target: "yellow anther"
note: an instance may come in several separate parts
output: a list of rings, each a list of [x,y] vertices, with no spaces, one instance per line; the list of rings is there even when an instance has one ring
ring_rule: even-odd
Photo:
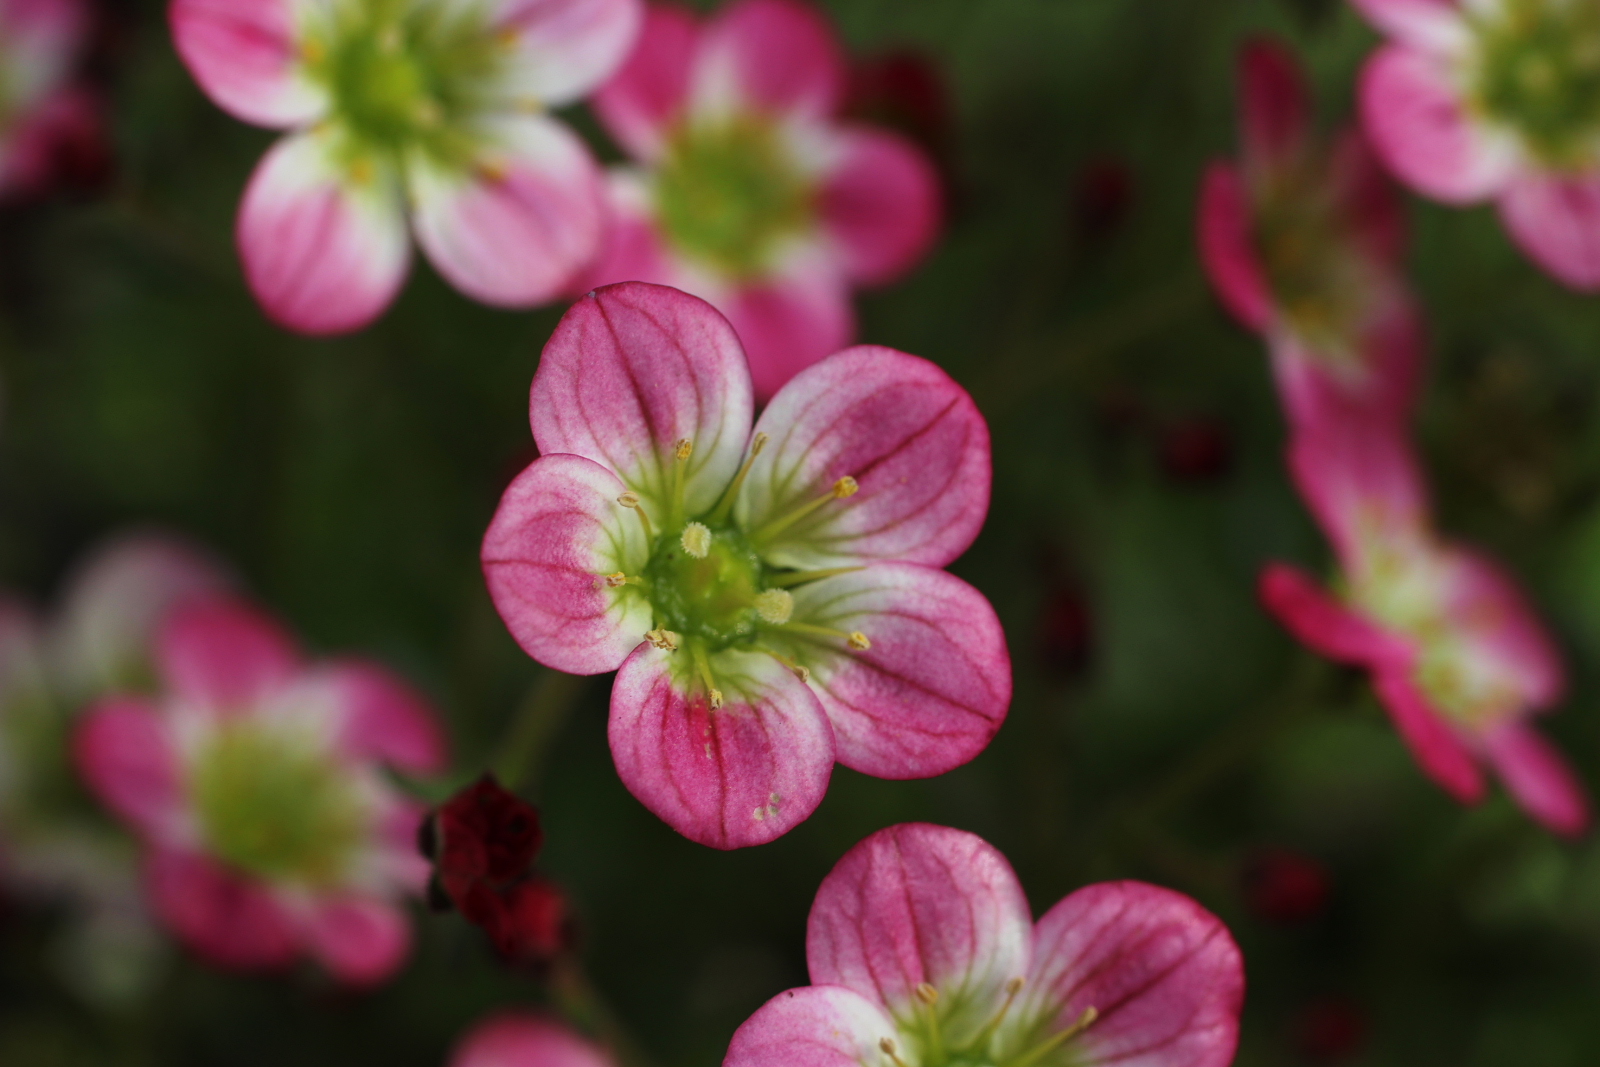
[[[326,48],[319,39],[311,37],[304,40],[299,47],[303,59],[309,64],[320,64],[326,57],[327,53]]]
[[[715,688],[711,688],[708,695],[710,710],[720,710],[724,705],[724,697],[720,689]]]
[[[483,160],[478,163],[476,168],[480,178],[491,183],[502,183],[507,177],[509,172],[505,162],[498,160]]]
[[[859,490],[859,483],[852,476],[844,476],[837,480],[833,486],[832,493],[835,499],[846,499],[855,495]]]
[[[755,597],[755,608],[761,619],[769,624],[780,625],[787,623],[793,615],[794,596],[784,589],[766,589]]]
[[[879,1046],[880,1050],[898,1067],[906,1067],[905,1061],[900,1057],[896,1043],[892,1038],[885,1037],[880,1039]]]
[[[693,442],[686,438],[677,441],[674,445],[674,451],[675,457],[679,462],[686,461],[692,456],[693,450]]]
[[[691,522],[684,529],[680,538],[680,542],[683,549],[687,554],[696,559],[704,559],[708,555],[712,540],[712,534],[708,527],[699,522]]]
[[[620,571],[605,576],[604,581],[608,588],[619,588],[625,586],[628,581],[626,574]]]
[[[647,513],[642,506],[641,500],[638,494],[630,490],[623,493],[616,498],[619,505],[636,511],[640,521],[647,543],[653,544],[654,538],[652,526]]]
[[[931,1006],[937,1003],[940,997],[938,990],[929,983],[924,982],[919,984],[915,989],[915,996],[925,1004]]]
[[[678,634],[663,628],[657,628],[645,633],[645,640],[660,651],[675,652],[680,646],[680,639]]]
[[[750,450],[752,456],[758,456],[764,449],[770,439],[769,435],[764,432],[758,432],[753,437]]]
[[[639,496],[635,493],[631,491],[627,491],[617,497],[617,503],[628,508],[638,508],[641,502]]]
[[[1014,998],[1021,990],[1024,986],[1025,982],[1024,978],[1018,976],[1009,980],[1004,987],[1006,993],[1008,998]]]
[[[859,631],[852,631],[847,638],[847,643],[852,650],[859,651],[868,651],[872,646],[871,642],[865,634]]]
[[[375,168],[372,162],[364,157],[358,157],[349,164],[349,175],[354,182],[360,185],[366,185],[371,184],[375,177]]]

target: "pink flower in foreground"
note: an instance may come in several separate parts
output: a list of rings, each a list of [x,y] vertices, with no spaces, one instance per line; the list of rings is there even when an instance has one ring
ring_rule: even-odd
[[[1388,166],[1408,185],[1434,199],[1460,206],[1493,199],[1512,239],[1547,272],[1574,289],[1600,290],[1600,25],[1600,6],[1569,0],[1354,0],[1356,7],[1391,40],[1369,59],[1359,86],[1365,126]]]
[[[1275,42],[1260,39],[1244,47],[1239,63],[1242,150],[1239,162],[1212,162],[1204,179],[1198,217],[1200,250],[1207,274],[1225,306],[1243,324],[1267,339],[1287,415],[1294,424],[1320,419],[1327,404],[1357,404],[1405,418],[1413,402],[1422,348],[1420,318],[1400,268],[1404,226],[1395,190],[1378,167],[1360,131],[1348,129],[1326,144],[1315,135],[1307,87],[1292,54]]]
[[[1302,435],[1291,447],[1291,465],[1305,497],[1334,545],[1342,575],[1332,595],[1296,568],[1274,563],[1261,576],[1262,600],[1301,641],[1330,658],[1367,667],[1379,698],[1422,769],[1456,799],[1468,804],[1483,798],[1485,787],[1479,763],[1487,763],[1530,816],[1558,833],[1577,835],[1587,828],[1590,816],[1586,793],[1561,756],[1527,721],[1559,699],[1564,684],[1558,653],[1517,586],[1494,563],[1472,550],[1439,539],[1432,530],[1420,475],[1401,430],[1352,422]]]
[[[147,889],[158,917],[195,952],[222,966],[245,970],[278,968],[307,952],[343,981],[360,985],[383,980],[404,961],[411,934],[398,898],[421,891],[429,869],[414,847],[423,809],[399,796],[380,771],[385,765],[410,773],[436,772],[443,762],[443,743],[431,714],[410,690],[378,666],[349,660],[307,666],[279,626],[237,601],[215,598],[185,605],[169,616],[159,635],[156,658],[162,689],[157,699],[115,695],[100,702],[85,718],[74,741],[79,769],[93,792],[145,840]]]
[[[410,256],[408,226],[442,276],[473,299],[505,307],[528,307],[556,296],[597,250],[603,222],[602,175],[581,139],[544,109],[576,101],[602,82],[625,57],[640,23],[640,0],[407,0],[172,0],[171,20],[178,50],[203,88],[219,106],[248,123],[293,131],[268,153],[245,191],[236,232],[249,284],[268,314],[287,327],[313,334],[334,334],[365,326],[389,305],[406,277]]]
[[[726,319],[698,298],[654,284],[625,283],[591,293],[568,312],[545,349],[531,391],[531,423],[542,456],[510,485],[484,541],[483,559],[489,591],[513,635],[531,656],[550,667],[583,675],[617,670],[608,735],[620,776],[642,802],[686,837],[723,849],[770,841],[806,818],[823,798],[834,761],[879,778],[936,776],[970,760],[986,746],[1005,716],[1011,693],[1009,658],[996,615],[980,593],[940,569],[968,547],[983,522],[990,493],[988,428],[968,395],[932,363],[887,348],[851,348],[805,370],[778,393],[751,432],[752,386],[739,340]]]
[[[605,126],[637,163],[614,171],[610,185],[614,219],[606,251],[584,287],[632,279],[667,284],[706,298],[728,316],[746,346],[758,399],[764,400],[802,369],[847,345],[855,334],[850,288],[891,282],[921,258],[937,233],[941,213],[937,174],[922,152],[897,134],[839,119],[848,75],[839,46],[821,12],[799,0],[737,0],[702,26],[687,9],[674,5],[652,5],[635,52],[616,78],[595,96],[595,108]]]
[[[590,1041],[559,1022],[534,1015],[502,1013],[480,1023],[464,1036],[451,1054],[448,1067],[616,1067],[614,1058]]]
[[[1244,988],[1241,954],[1223,923],[1192,900],[1175,892],[1131,880],[1090,885],[1064,898],[1035,924],[1014,873],[1001,853],[971,833],[925,824],[903,824],[876,833],[848,852],[820,886],[808,923],[807,960],[813,985],[778,994],[736,1031],[724,1067],[956,1067],[983,1063],[1011,1067],[1225,1067],[1234,1059]]]
[[[99,106],[85,90],[71,82],[88,29],[88,14],[80,0],[0,0],[0,195],[31,192],[54,177],[63,152],[80,143],[100,138]]]

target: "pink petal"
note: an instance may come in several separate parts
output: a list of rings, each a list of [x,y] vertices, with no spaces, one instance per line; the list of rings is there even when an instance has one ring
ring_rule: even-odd
[[[185,801],[179,761],[167,722],[147,702],[129,697],[112,697],[92,707],[77,725],[73,738],[73,757],[80,777],[97,798],[119,818],[147,837],[158,841],[175,836]]]
[[[639,519],[616,502],[626,488],[609,470],[578,456],[558,454],[540,457],[508,487],[485,537],[481,557],[491,597],[514,637],[529,655],[552,668],[578,674],[598,674],[616,669],[652,627],[653,613],[646,599],[631,589],[609,589],[602,577],[618,572],[638,574],[649,554]]]
[[[1398,189],[1382,166],[1364,132],[1357,126],[1341,130],[1333,145],[1329,177],[1342,219],[1367,253],[1380,263],[1398,266],[1404,255],[1406,236],[1406,208]]]
[[[766,402],[797,374],[849,343],[855,335],[855,317],[848,286],[838,265],[822,256],[805,256],[785,267],[781,275],[762,281],[739,286],[724,296],[710,294],[729,318],[745,347],[757,400]]]
[[[642,644],[621,667],[613,689],[609,727],[611,749],[621,780],[643,804],[688,839],[723,850],[770,842],[808,818],[825,794],[834,761],[834,741],[826,717],[810,690],[769,655],[728,651],[716,654],[710,662],[727,704],[713,711],[697,684],[691,695],[673,675],[691,671],[687,648],[671,654]]]
[[[410,166],[408,178],[413,202],[413,223],[418,240],[439,272],[465,295],[490,305],[521,308],[547,302],[563,292],[574,275],[598,253],[602,234],[602,175],[584,143],[563,123],[542,114],[500,119],[482,131],[489,144],[472,170],[458,171],[438,167],[419,155]]]
[[[747,1020],[734,1035],[722,1067],[857,1067],[886,1061],[879,1042],[897,1035],[896,1025],[876,1003],[851,990],[831,985],[816,985],[781,992]]]
[[[1480,661],[1495,663],[1522,698],[1526,709],[1546,708],[1560,700],[1566,687],[1560,651],[1521,588],[1497,563],[1473,550],[1452,546],[1448,584],[1448,613],[1463,630],[1471,631]]]
[[[290,635],[275,621],[242,602],[221,596],[186,603],[172,612],[161,627],[157,643],[158,664],[166,684],[177,697],[203,708],[228,711],[248,707],[289,681],[299,670],[299,655]]]
[[[1448,67],[1442,59],[1409,48],[1389,45],[1377,50],[1362,71],[1359,92],[1364,126],[1380,156],[1402,181],[1427,196],[1452,204],[1468,204],[1498,194],[1510,177],[1516,158],[1508,143],[1497,138],[1474,118],[1462,90],[1453,84]]]
[[[606,177],[605,190],[608,217],[601,249],[595,260],[575,277],[568,287],[571,294],[580,295],[605,286],[628,281],[648,282],[689,291],[691,283],[656,227],[649,202],[651,195],[640,174],[628,168],[613,168]]]
[[[325,90],[308,77],[302,57],[302,37],[297,22],[303,4],[294,0],[173,0],[168,12],[176,48],[196,80],[217,105],[245,122],[282,129],[310,124],[326,111],[330,103]]]
[[[237,225],[237,239],[250,287],[268,315],[287,328],[312,335],[329,335],[360,329],[381,314],[398,293],[409,267],[410,247],[398,186],[385,171],[357,177],[345,172],[331,153],[332,146],[316,132],[288,136],[272,148],[260,164],[244,194]]]
[[[1411,679],[1410,673],[1390,669],[1376,672],[1373,678],[1375,691],[1422,771],[1461,804],[1471,804],[1482,800],[1486,786],[1475,757],[1449,723],[1431,704]]]
[[[615,76],[593,96],[592,106],[609,133],[635,158],[646,162],[660,156],[672,128],[681,117],[688,91],[698,32],[695,14],[676,3],[651,3],[647,7],[643,25],[631,54]]]
[[[398,906],[386,901],[356,896],[318,902],[304,922],[304,933],[309,951],[323,964],[334,978],[352,986],[371,986],[387,980],[403,965],[410,951],[412,937],[408,918]]]
[[[1352,0],[1353,5],[1378,29],[1404,43],[1430,51],[1452,51],[1468,41],[1469,32],[1457,0]]]
[[[812,668],[812,685],[833,725],[840,763],[866,774],[896,779],[932,777],[964,764],[984,750],[1005,719],[1012,691],[1010,661],[999,621],[984,595],[945,571],[910,564],[880,563],[794,589],[794,621],[868,635],[872,647],[860,653],[834,644],[807,646],[798,658]]]
[[[1297,412],[1299,423],[1289,449],[1288,462],[1294,481],[1307,505],[1333,544],[1347,569],[1360,569],[1372,539],[1397,540],[1425,536],[1429,523],[1425,485],[1407,428],[1389,409],[1368,407],[1326,394],[1318,402]]]
[[[1299,569],[1280,563],[1270,563],[1262,571],[1259,584],[1259,595],[1265,607],[1300,641],[1321,654],[1340,662],[1372,667],[1391,664],[1409,666],[1414,656],[1403,639],[1386,631],[1365,617],[1335,600]]]
[[[747,110],[822,118],[832,116],[842,99],[846,77],[845,64],[831,25],[819,10],[800,0],[736,0],[706,24],[695,64],[693,89],[696,109]]]
[[[54,181],[72,178],[75,168],[90,169],[108,160],[111,150],[105,125],[104,104],[98,95],[80,86],[71,84],[50,94],[23,111],[13,113],[9,127],[0,136],[0,197],[24,197],[45,191]]]
[[[628,283],[602,288],[576,303],[565,315],[544,350],[531,390],[530,419],[541,453],[565,452],[584,456],[616,472],[657,511],[657,522],[664,522],[676,442],[687,439],[693,445],[685,479],[686,514],[701,514],[716,502],[739,467],[748,443],[752,404],[749,379],[738,338],[724,317],[702,300],[663,286]]]
[[[1517,803],[1534,819],[1556,833],[1577,838],[1587,832],[1591,821],[1591,810],[1586,790],[1572,768],[1558,750],[1525,722],[1511,721],[1491,730],[1484,736],[1487,758]]]
[[[999,1005],[1006,982],[1029,973],[1032,936],[1030,909],[1011,867],[998,851],[974,834],[938,826],[914,823],[894,826],[873,834],[846,853],[820,886],[807,925],[807,959],[813,984],[844,986],[899,1015],[915,1006],[915,988],[922,983],[930,984],[981,1026]]]
[[[1358,363],[1347,362],[1349,353],[1328,354],[1313,347],[1314,342],[1281,328],[1273,333],[1271,348],[1274,372],[1290,427],[1299,437],[1314,437],[1336,423],[1349,422],[1357,425],[1404,426],[1415,405],[1428,343],[1416,300],[1396,277],[1375,295],[1378,305],[1359,335],[1351,341]]]
[[[345,716],[338,747],[348,757],[364,761],[382,762],[399,770],[415,775],[440,774],[448,767],[447,745],[434,709],[404,681],[380,664],[349,660],[324,668],[331,682],[338,687]]]
[[[248,971],[278,969],[287,966],[297,954],[293,923],[288,913],[264,886],[229,872],[202,855],[160,849],[150,856],[145,869],[150,902],[158,917],[195,953],[221,967]]]
[[[1502,222],[1517,245],[1544,270],[1568,287],[1587,292],[1600,291],[1600,171],[1573,177],[1552,174],[1523,176],[1510,183],[1499,203]]]
[[[927,253],[938,233],[942,216],[939,178],[932,164],[917,146],[897,134],[862,126],[844,126],[837,131],[840,159],[819,190],[818,211],[824,228],[842,252],[845,273],[853,283],[870,286],[888,284],[907,272]]]
[[[1208,166],[1203,182],[1197,218],[1200,256],[1207,276],[1223,305],[1246,328],[1259,332],[1266,331],[1277,315],[1275,303],[1254,243],[1253,207],[1239,172],[1230,163],[1216,162]]]
[[[561,1023],[536,1016],[505,1012],[490,1017],[477,1024],[458,1042],[449,1059],[449,1067],[613,1067],[613,1060],[603,1050]]]
[[[1125,881],[1090,885],[1068,896],[1040,919],[1035,938],[1033,971],[1024,987],[1028,1003],[1054,1019],[1053,1030],[1068,1027],[1092,1006],[1099,1016],[1083,1035],[1072,1042],[1075,1063],[1124,1067],[1227,1067],[1234,1059],[1244,992],[1243,964],[1239,949],[1221,921],[1184,895],[1144,883]]]
[[[524,100],[555,108],[575,102],[603,84],[620,67],[635,45],[645,14],[640,0],[496,0],[496,27],[505,39],[514,39],[513,60],[507,64],[508,90]]]
[[[1312,126],[1312,111],[1306,84],[1297,59],[1285,45],[1271,38],[1259,37],[1249,40],[1241,51],[1238,65],[1239,105],[1245,166],[1253,173],[1258,169],[1269,169],[1291,159],[1305,148]]]
[[[765,558],[779,566],[826,567],[879,559],[943,566],[961,554],[973,541],[987,513],[991,475],[989,434],[985,421],[966,392],[933,363],[886,347],[860,346],[844,351],[803,372],[778,393],[755,427],[771,440],[754,464],[741,495],[736,513],[761,542],[760,527],[830,492],[839,479],[852,476],[860,486],[858,494],[823,506],[811,517],[790,525],[765,544]]]

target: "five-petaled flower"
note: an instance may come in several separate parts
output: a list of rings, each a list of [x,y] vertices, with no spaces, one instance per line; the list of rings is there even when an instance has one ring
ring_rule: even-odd
[[[409,270],[411,229],[439,272],[465,294],[489,304],[524,308],[552,298],[595,255],[601,239],[604,207],[601,172],[580,138],[544,110],[580,99],[608,77],[629,52],[641,18],[641,0],[172,0],[171,19],[178,50],[215,103],[244,121],[290,131],[265,157],[245,193],[238,221],[238,239],[249,283],[268,314],[286,326],[312,334],[338,333],[367,325],[391,302]]]
[[[880,778],[938,775],[975,757],[990,741],[1010,705],[1010,665],[998,619],[982,594],[940,569],[968,547],[986,516],[990,483],[989,431],[969,396],[932,363],[884,347],[851,348],[805,370],[780,391],[752,429],[752,386],[739,340],[725,318],[700,299],[662,286],[626,282],[591,293],[568,312],[545,349],[531,391],[531,423],[541,455],[508,489],[482,546],[488,587],[509,629],[529,654],[552,668],[586,675],[620,669],[613,689],[609,737],[620,776],[637,797],[683,835],[728,849],[772,840],[806,818],[822,799],[835,761]]]
[[[1330,404],[1353,404],[1406,418],[1413,402],[1422,350],[1420,319],[1400,266],[1404,227],[1397,196],[1358,129],[1344,130],[1328,144],[1315,136],[1308,91],[1293,55],[1276,42],[1257,40],[1244,47],[1239,63],[1242,152],[1238,163],[1215,161],[1205,175],[1198,217],[1200,250],[1208,275],[1223,303],[1240,322],[1267,338],[1287,415],[1294,424],[1326,418],[1320,409]]]
[[[0,196],[34,191],[54,177],[64,153],[80,147],[97,148],[102,137],[99,103],[83,88],[72,81],[88,28],[88,13],[81,0],[0,0]]]
[[[539,1015],[505,1012],[486,1018],[463,1036],[451,1054],[448,1067],[616,1067],[616,1059],[594,1043],[560,1022]]]
[[[1586,0],[1354,0],[1355,6],[1391,39],[1368,62],[1359,85],[1364,123],[1384,161],[1408,184],[1430,198],[1459,206],[1493,199],[1513,240],[1547,272],[1571,287],[1600,291],[1600,8]]]
[[[158,636],[156,658],[162,689],[158,698],[110,696],[91,709],[75,737],[78,766],[90,788],[146,842],[146,883],[153,908],[168,927],[200,955],[233,969],[277,969],[307,951],[343,982],[363,985],[384,979],[403,962],[409,947],[409,924],[398,898],[422,890],[428,867],[414,849],[422,808],[400,796],[380,771],[384,765],[411,773],[436,772],[444,759],[443,743],[431,713],[404,684],[374,664],[347,660],[306,666],[281,628],[238,601],[219,597],[188,603],[171,613]]]
[[[1034,924],[1021,887],[1003,856],[980,838],[960,830],[906,823],[876,833],[847,853],[819,888],[808,922],[807,957],[812,985],[778,994],[735,1033],[724,1067],[948,1067],[983,1064],[999,1067],[1091,1067],[1102,1063],[1146,1067],[1227,1067],[1236,1049],[1244,983],[1240,952],[1222,922],[1182,894],[1130,880],[1092,885],[1065,897]]]
[[[653,4],[631,59],[594,100],[598,116],[637,164],[613,171],[610,186],[613,221],[605,252],[582,288],[632,279],[667,284],[703,297],[727,314],[746,347],[758,400],[769,398],[796,373],[854,340],[851,287],[892,282],[921,258],[937,233],[941,212],[937,173],[921,151],[898,134],[840,119],[848,73],[834,33],[821,14],[801,0],[738,0],[701,26],[685,7]]]

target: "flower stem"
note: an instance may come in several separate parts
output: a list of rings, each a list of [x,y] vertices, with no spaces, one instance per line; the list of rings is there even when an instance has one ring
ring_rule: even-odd
[[[535,785],[552,741],[585,688],[587,678],[547,669],[533,684],[519,706],[499,748],[495,771],[501,783],[510,791],[521,793]]]
[[[653,1061],[627,1030],[590,980],[578,959],[569,956],[557,961],[550,975],[550,990],[558,1008],[569,1021],[598,1037],[610,1050],[621,1067],[654,1067]]]

